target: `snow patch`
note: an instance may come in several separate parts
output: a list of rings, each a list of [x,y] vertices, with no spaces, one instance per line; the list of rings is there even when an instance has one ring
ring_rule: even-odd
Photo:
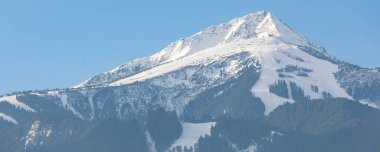
[[[87,100],[91,109],[90,118],[90,120],[93,120],[95,117],[95,108],[93,100],[93,98],[96,93],[96,91],[91,89],[86,89],[78,91],[84,96],[87,97]]]
[[[262,60],[261,66],[262,65],[260,80],[253,86],[252,91],[254,95],[261,98],[265,105],[265,114],[267,115],[277,107],[287,102],[293,103],[292,98],[288,99],[280,97],[270,92],[269,91],[269,86],[279,80],[285,80],[287,83],[294,82],[304,90],[305,95],[309,95],[311,99],[322,99],[322,92],[327,92],[333,95],[333,97],[342,97],[352,99],[344,89],[340,87],[339,83],[335,78],[334,73],[338,72],[338,66],[330,62],[316,58],[298,49],[297,46],[272,43],[271,45],[267,45],[262,47],[258,50],[259,56]],[[305,76],[301,76],[296,73],[286,72],[285,74],[291,77],[280,77],[278,70],[289,66],[300,67],[313,70]],[[312,91],[311,86],[317,84],[320,91],[317,93]],[[291,56],[296,56],[303,60],[294,60]]]
[[[27,105],[17,100],[17,96],[15,95],[11,95],[13,96],[8,96],[2,97],[0,98],[0,102],[7,102],[14,106],[15,107],[19,109],[22,109],[26,111],[35,113],[37,111]]]
[[[48,138],[52,136],[53,130],[51,126],[42,126],[40,121],[39,120],[35,120],[37,121],[34,121],[29,130],[25,138],[24,148],[27,149],[32,146],[41,145],[45,144],[44,143],[44,140],[48,142]]]
[[[237,19],[235,24],[232,24],[231,28],[230,29],[224,38],[225,41],[228,41],[233,35],[234,34],[237,32],[242,24],[246,22],[245,21],[244,19]]]
[[[361,104],[369,106],[373,108],[380,109],[379,106],[378,106],[374,103],[367,100],[359,100],[359,101]]]
[[[25,145],[24,143],[25,149],[27,149],[27,147],[34,145],[36,145],[36,143],[35,139],[38,134],[38,130],[40,125],[40,121],[36,120],[38,121],[36,121],[32,124],[30,129],[27,134],[25,138]]]
[[[155,143],[153,139],[151,137],[148,131],[145,132],[145,133],[148,145],[148,151],[151,152],[157,152],[156,148],[155,147]]]
[[[250,145],[248,148],[241,150],[237,151],[239,152],[257,152],[258,150],[257,149],[257,145],[255,144]]]
[[[224,90],[220,91],[213,96],[216,97],[217,97],[223,94],[224,92]]]
[[[237,71],[238,72],[240,71],[239,66],[240,63],[236,60],[234,60],[230,62],[229,66],[225,69],[227,73],[229,73],[231,75],[237,75]]]
[[[271,131],[271,137],[278,136],[283,136],[283,134],[279,132],[273,131]]]
[[[216,122],[208,122],[206,123],[182,123],[183,131],[179,139],[177,139],[171,147],[170,149],[172,149],[174,147],[180,146],[184,147],[185,146],[189,148],[189,147],[193,147],[196,142],[197,144],[198,139],[203,136],[208,135],[210,135],[211,127],[214,126],[215,126]]]
[[[1,118],[5,121],[10,122],[16,125],[20,124],[14,119],[14,118],[3,113],[0,113],[0,118]]]
[[[55,95],[61,99],[62,104],[63,108],[67,109],[65,110],[70,110],[74,115],[81,119],[85,119],[84,118],[74,107],[72,107],[70,102],[69,102],[67,94],[63,93],[56,93]]]

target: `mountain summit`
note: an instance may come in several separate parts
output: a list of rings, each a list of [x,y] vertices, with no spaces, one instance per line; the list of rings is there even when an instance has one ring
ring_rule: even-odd
[[[263,12],[254,13],[238,18],[232,20],[226,23],[211,26],[192,36],[175,41],[159,52],[151,56],[134,60],[115,69],[95,76],[84,82],[74,87],[75,88],[104,85],[123,78],[130,76],[139,72],[158,65],[180,59],[198,52],[205,51],[206,49],[225,44],[249,39],[263,39],[271,37],[280,39],[284,42],[296,45],[307,46],[311,46],[318,49],[319,52],[324,50],[310,44],[304,37],[298,34],[276,17],[271,14],[272,13],[261,11]]]

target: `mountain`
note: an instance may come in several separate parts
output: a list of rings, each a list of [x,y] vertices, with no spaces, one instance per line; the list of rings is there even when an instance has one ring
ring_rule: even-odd
[[[364,68],[341,61],[330,55],[322,47],[315,45],[296,32],[278,18],[268,12],[257,12],[217,25],[211,26],[192,36],[175,41],[156,54],[131,61],[112,70],[95,76],[72,88],[60,89],[26,91],[6,94],[0,97],[0,151],[163,151],[179,151],[176,146],[187,146],[185,151],[275,151],[281,148],[285,151],[303,151],[322,146],[333,151],[343,151],[354,148],[325,140],[340,137],[345,134],[350,137],[363,140],[354,151],[376,151],[379,144],[371,139],[380,138],[379,134],[369,134],[368,131],[379,131],[380,117],[378,108],[380,104],[380,70]],[[360,139],[353,131],[370,135]],[[295,146],[292,141],[304,141]],[[208,132],[200,128],[211,128]],[[165,130],[167,134],[159,133]],[[189,136],[193,131],[195,136]],[[132,137],[140,140],[133,141]]]
[[[209,27],[202,31],[192,36],[175,41],[159,52],[151,56],[134,60],[118,67],[108,72],[97,75],[82,83],[74,87],[75,88],[90,86],[99,86],[111,83],[121,79],[162,64],[172,62],[180,59],[203,51],[210,48],[225,44],[242,40],[263,38],[266,37],[276,37],[285,42],[292,41],[290,42],[299,45],[305,45],[309,46],[309,43],[306,39],[294,32],[277,18],[266,12],[258,12],[260,13],[255,13],[239,18],[233,20],[227,23]]]

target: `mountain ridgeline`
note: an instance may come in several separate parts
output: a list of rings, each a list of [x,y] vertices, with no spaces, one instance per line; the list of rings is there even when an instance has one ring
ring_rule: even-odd
[[[325,49],[310,42],[272,14],[267,12],[257,12],[217,25],[210,26],[194,35],[175,41],[159,52],[150,56],[133,60],[110,71],[94,76],[73,88],[24,91],[0,95],[0,151],[15,152],[106,152],[235,152],[356,152],[380,152],[380,69],[365,68],[341,61],[328,54]]]

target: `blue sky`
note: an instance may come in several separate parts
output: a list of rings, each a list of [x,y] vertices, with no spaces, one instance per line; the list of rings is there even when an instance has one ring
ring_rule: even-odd
[[[307,0],[303,1],[297,0],[195,0],[188,1],[170,0],[159,1],[155,0],[116,0],[110,1],[96,0],[0,0],[0,94],[20,90],[70,87],[98,73],[104,72],[135,58],[149,55],[160,50],[174,40],[191,35],[210,25],[216,24],[260,10],[269,11],[280,18],[294,29],[316,44],[323,46],[333,55],[342,60],[367,67],[380,67],[380,48],[379,44],[380,29],[380,2],[376,0],[349,1],[345,0],[321,0],[317,1]]]

